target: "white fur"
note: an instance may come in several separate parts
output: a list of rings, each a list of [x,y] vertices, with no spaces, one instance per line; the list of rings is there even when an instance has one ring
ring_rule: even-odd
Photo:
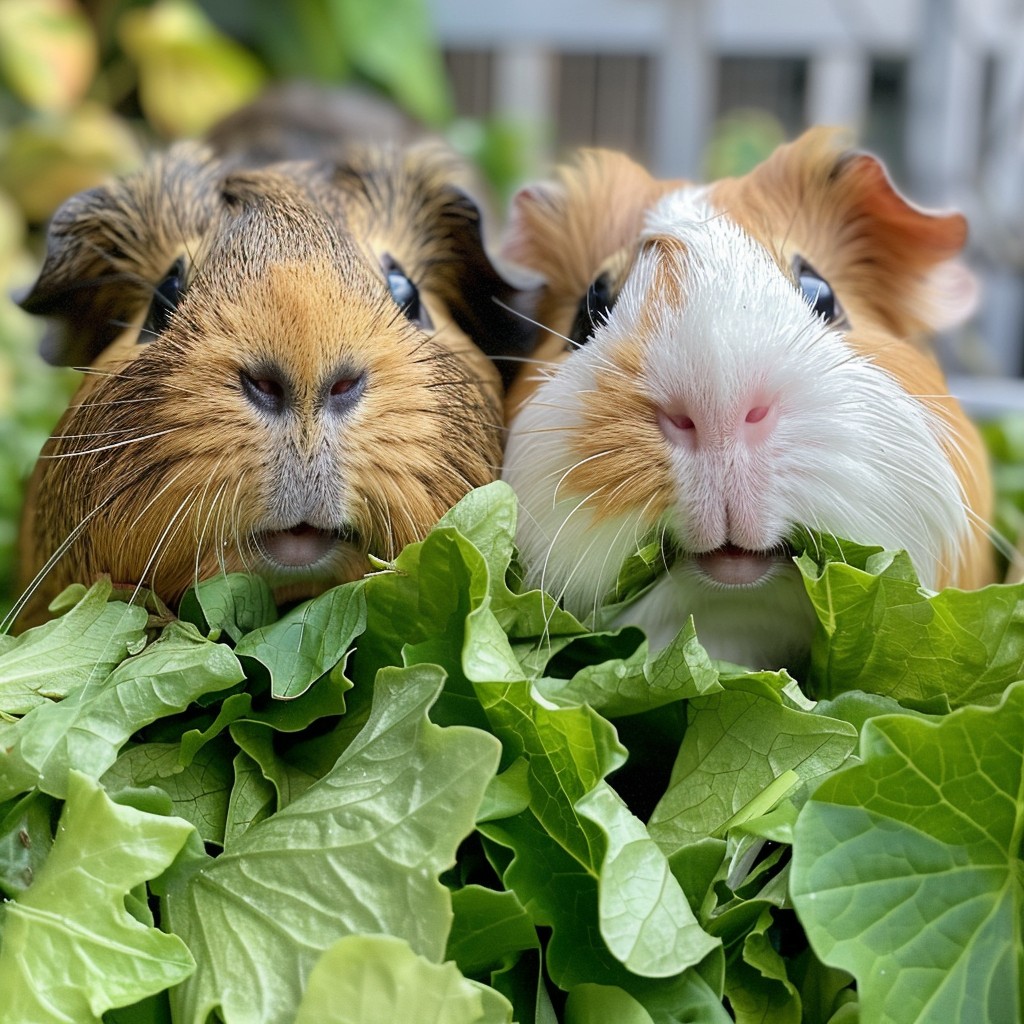
[[[698,633],[716,656],[755,665],[778,665],[809,639],[810,609],[794,568],[787,567],[753,588],[716,588],[695,572],[684,554],[710,551],[727,541],[754,550],[781,544],[798,525],[859,542],[907,549],[925,586],[931,587],[966,535],[969,527],[959,482],[941,444],[943,424],[886,372],[852,351],[839,329],[825,325],[760,244],[708,205],[703,189],[686,188],[665,197],[648,217],[645,239],[672,238],[686,245],[682,310],[656,298],[653,334],[639,332],[660,255],[654,246],[641,253],[606,323],[540,387],[510,427],[504,476],[520,496],[521,511],[517,537],[529,584],[545,587],[579,615],[598,613],[623,561],[650,530],[640,498],[630,514],[596,523],[584,494],[570,493],[563,480],[577,460],[568,442],[582,431],[582,408],[596,401],[615,402],[615,395],[595,395],[597,370],[616,364],[616,352],[641,348],[644,370],[640,387],[654,408],[680,402],[699,413],[706,428],[697,446],[676,445],[663,437],[676,505],[661,524],[684,553],[672,572],[621,617],[648,629],[655,644],[667,642],[693,612]],[[773,430],[758,445],[741,442],[732,428],[756,396],[768,395],[779,416]],[[586,440],[592,458],[601,459],[601,437]]]

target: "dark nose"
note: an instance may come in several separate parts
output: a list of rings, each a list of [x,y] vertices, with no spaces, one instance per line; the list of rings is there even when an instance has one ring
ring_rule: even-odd
[[[260,411],[274,415],[280,415],[287,409],[290,398],[290,388],[285,373],[275,364],[262,364],[248,371],[240,370],[240,378],[243,392],[250,403]]]
[[[357,402],[365,390],[366,384],[366,373],[362,371],[355,371],[347,369],[333,376],[324,387],[323,402],[326,409],[336,413],[345,412]]]

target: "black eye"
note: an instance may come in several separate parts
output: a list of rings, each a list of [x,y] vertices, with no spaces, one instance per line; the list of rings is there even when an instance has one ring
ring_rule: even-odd
[[[385,256],[382,261],[388,287],[392,296],[396,303],[411,322],[429,331],[433,326],[426,309],[421,301],[418,288],[390,256]]]
[[[801,292],[815,314],[821,316],[829,323],[841,318],[842,310],[829,283],[804,260],[798,259],[794,268]]]
[[[616,300],[608,274],[602,274],[592,282],[580,304],[569,335],[574,346],[580,346],[586,343],[593,335],[598,326],[605,322]]]
[[[156,286],[149,309],[138,339],[139,343],[148,343],[164,332],[169,322],[171,315],[177,307],[184,288],[184,260],[179,258],[174,264],[160,283]]]

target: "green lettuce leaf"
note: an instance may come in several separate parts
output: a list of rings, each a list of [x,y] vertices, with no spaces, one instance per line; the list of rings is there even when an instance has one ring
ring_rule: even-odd
[[[446,959],[453,960],[465,975],[480,975],[513,960],[524,950],[540,948],[540,941],[532,921],[514,893],[494,890],[477,885],[468,885],[452,893],[453,924],[447,946]]]
[[[556,985],[568,992],[583,984],[616,985],[630,994],[650,1013],[656,1024],[673,1024],[684,1021],[699,1021],[703,1024],[727,1024],[731,1019],[721,1003],[720,993],[716,993],[698,970],[689,969],[671,978],[644,978],[630,972],[609,950],[595,926],[599,916],[598,882],[594,872],[586,869],[555,842],[529,811],[513,818],[480,824],[480,830],[489,840],[513,851],[513,857],[503,873],[504,883],[515,893],[538,925],[552,929],[546,952],[547,972]],[[646,882],[641,878],[638,884],[642,890]]]
[[[223,846],[229,798],[233,781],[232,752],[226,743],[205,746],[188,765],[181,765],[179,744],[151,742],[138,745],[124,751],[100,780],[110,793],[138,786],[157,786],[169,795],[174,814],[190,822],[205,842]]]
[[[16,638],[7,638],[0,657],[0,710],[11,715],[25,714],[34,707],[61,699],[87,682],[103,680],[128,654],[144,643],[148,615],[143,607],[108,600],[113,590],[110,579],[102,579],[94,584],[71,609],[61,616],[26,631]]]
[[[692,619],[668,645],[651,657],[646,642],[641,643],[627,658],[614,657],[595,648],[594,641],[602,638],[592,636],[570,643],[560,651],[556,661],[566,663],[582,647],[589,659],[568,679],[546,677],[536,680],[537,690],[550,700],[563,704],[588,704],[606,717],[628,716],[683,700],[720,690],[719,673],[698,641]]]
[[[833,561],[820,564],[806,552],[797,560],[820,621],[812,648],[808,684],[817,698],[831,698],[845,691],[858,690],[884,695],[926,711],[937,698],[946,698],[953,707],[974,703],[996,703],[1008,686],[1024,677],[1024,586],[991,586],[975,591],[945,590],[932,596],[921,590],[906,554],[875,550],[861,559],[864,568]]]
[[[230,793],[224,828],[224,847],[230,847],[253,826],[268,817],[277,809],[277,794],[274,785],[265,775],[259,764],[243,750],[239,750],[232,762],[234,781]]]
[[[721,946],[719,941],[706,933],[698,923],[678,881],[672,873],[664,854],[648,834],[646,829],[606,783],[601,783],[576,802],[578,812],[600,829],[604,840],[605,850],[598,877],[599,899],[599,924],[602,937],[613,955],[632,972],[643,977],[670,977],[698,964]]]
[[[512,1024],[512,1007],[505,998],[492,989],[463,977],[453,963],[437,964],[415,953],[404,940],[383,934],[341,937],[324,953],[311,972],[307,989],[293,1024],[472,1024]]]
[[[164,628],[161,636],[140,654],[121,663],[105,680],[95,680],[78,688],[61,702],[39,705],[17,722],[0,728],[0,800],[36,786],[58,798],[66,795],[68,773],[72,767],[98,779],[115,761],[120,750],[135,732],[160,718],[183,710],[200,695],[226,689],[243,678],[242,668],[228,647],[206,640],[191,626],[177,621]]]
[[[768,932],[773,922],[772,909],[765,905],[760,911],[756,924],[747,933],[743,940],[740,955],[730,962],[726,975],[726,993],[738,1024],[802,1024],[802,1003],[797,989],[787,975],[786,961],[776,948]]]
[[[1021,859],[1024,830],[1024,685],[1015,685],[996,708],[964,708],[934,723],[903,715],[870,718],[861,734],[861,763],[824,780],[802,810],[795,829],[791,888],[794,902],[815,951],[824,962],[850,971],[856,977],[864,1020],[1012,1022],[1021,1019],[1024,954],[1020,931],[1024,912],[1024,863]]]
[[[798,784],[816,779],[839,767],[856,747],[857,731],[848,723],[791,709],[761,688],[754,692],[736,688],[690,701],[687,729],[672,774],[670,786],[653,811],[649,824],[650,835],[670,855],[683,845],[699,842],[709,836],[721,836],[730,826],[765,813]]]
[[[189,621],[207,635],[225,633],[236,643],[245,634],[277,621],[278,613],[270,586],[262,577],[236,573],[216,576],[200,582],[185,593],[179,608],[180,617]]]
[[[0,821],[0,891],[13,895],[28,888],[45,862],[52,847],[52,823],[56,801],[44,794],[34,791],[6,806],[6,813]]]
[[[182,981],[194,970],[194,962],[181,938],[142,924],[125,910],[125,897],[133,887],[165,871],[191,833],[191,826],[179,819],[160,817],[113,803],[98,784],[79,772],[70,772],[67,799],[52,849],[30,887],[7,904],[0,953],[0,1019],[12,1022],[98,1024],[105,1010],[130,1004]]]
[[[319,955],[343,935],[382,933],[405,939],[417,954],[441,961],[452,919],[450,895],[437,877],[454,862],[457,845],[473,828],[475,812],[496,769],[499,750],[494,738],[471,728],[439,728],[426,717],[444,682],[437,667],[386,670],[378,676],[371,719],[331,772],[280,811],[255,824],[166,899],[167,921],[195,954],[199,970],[175,994],[175,1016],[184,1024],[202,1024],[217,1006],[227,1024],[258,1018],[268,1024],[293,1020],[306,979]]]
[[[362,582],[353,583],[333,588],[320,596],[300,605],[276,621],[246,634],[236,644],[236,655],[260,662],[270,674],[272,695],[279,699],[295,699],[307,691],[315,682],[345,659],[353,640],[363,632],[366,622],[365,602]]]
[[[593,983],[577,985],[569,994],[566,1005],[565,1024],[654,1024],[653,1019],[640,1003],[621,988]]]

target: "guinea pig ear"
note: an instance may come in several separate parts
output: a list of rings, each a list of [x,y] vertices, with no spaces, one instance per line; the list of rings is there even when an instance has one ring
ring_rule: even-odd
[[[111,183],[70,197],[54,214],[48,229],[46,254],[37,281],[18,302],[27,312],[54,318],[41,344],[42,355],[50,364],[83,366],[92,362],[152,300],[154,290],[185,246],[190,245],[208,219],[216,193],[214,165],[207,149],[191,144],[180,144],[134,173]]]
[[[870,273],[871,280],[864,282],[864,297],[901,330],[937,330],[951,327],[966,320],[976,306],[978,288],[972,273],[955,257],[961,252],[967,237],[967,220],[958,212],[928,211],[910,202],[897,190],[880,160],[871,154],[858,152],[841,155],[835,166],[834,186],[849,235],[858,236],[856,250],[863,254],[865,276]]]
[[[625,154],[605,149],[582,149],[577,152],[572,163],[558,167],[555,180],[527,185],[514,196],[501,253],[506,259],[541,275],[552,293],[569,295],[583,295],[607,258],[637,240],[646,211],[665,193],[682,186],[682,181],[658,181]]]
[[[429,286],[444,303],[456,324],[486,355],[495,360],[506,384],[516,370],[515,362],[506,357],[528,356],[535,344],[536,330],[532,316],[534,295],[532,291],[512,284],[495,268],[484,246],[481,227],[481,212],[474,200],[460,188],[448,186],[439,207],[439,231],[446,238],[445,257],[430,267]]]

